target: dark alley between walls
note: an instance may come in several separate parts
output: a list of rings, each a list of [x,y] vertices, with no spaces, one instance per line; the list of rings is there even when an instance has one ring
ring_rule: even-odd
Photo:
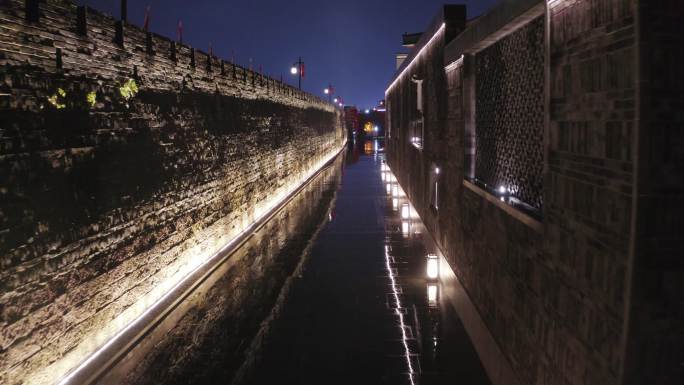
[[[684,0],[469,0],[445,5],[439,0],[255,1],[179,0],[0,0],[0,385],[369,384],[406,385],[681,385],[684,381],[684,66]]]
[[[382,141],[369,142],[351,145],[243,245],[186,301],[168,318],[177,320],[155,330],[149,341],[141,344],[152,348],[132,351],[102,382],[106,383],[225,384],[446,384],[463,381],[469,384],[490,384],[454,307],[442,298],[439,277],[423,239],[427,234],[396,182],[390,182],[391,171],[385,171]]]

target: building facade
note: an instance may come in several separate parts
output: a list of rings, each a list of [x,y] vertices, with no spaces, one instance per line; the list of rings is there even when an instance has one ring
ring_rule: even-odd
[[[504,1],[474,21],[467,23],[465,6],[444,6],[404,61],[386,91],[387,109],[387,154],[389,166],[433,236],[456,277],[443,288],[457,308],[494,384],[681,384],[682,377],[684,265],[682,261],[684,192],[683,80],[677,64],[684,38],[675,21],[683,16],[681,1],[650,2],[634,0],[518,0]]]

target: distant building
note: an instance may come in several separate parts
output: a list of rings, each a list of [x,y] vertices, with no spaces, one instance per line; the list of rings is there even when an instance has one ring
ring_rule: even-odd
[[[381,99],[376,107],[362,111],[359,115],[359,126],[366,136],[379,137],[383,137],[385,134],[385,101]]]

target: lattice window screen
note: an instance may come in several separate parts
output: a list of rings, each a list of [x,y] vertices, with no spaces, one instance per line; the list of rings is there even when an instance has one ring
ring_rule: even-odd
[[[501,185],[511,190],[511,195],[541,211],[542,204],[544,89],[544,30],[543,17],[540,17],[476,55],[476,134],[475,177],[479,181],[497,190]]]

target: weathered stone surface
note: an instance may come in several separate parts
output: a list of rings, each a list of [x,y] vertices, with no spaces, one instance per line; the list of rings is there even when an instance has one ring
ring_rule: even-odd
[[[71,1],[40,1],[38,22],[26,22],[23,0],[0,2],[0,269],[0,383],[48,383],[62,376],[201,261],[220,248],[277,199],[285,194],[339,148],[345,138],[339,111],[323,101],[281,83],[124,23],[123,48],[114,42],[116,20],[88,8],[86,36],[78,31],[77,8]],[[133,81],[139,92],[130,92]]]
[[[554,0],[535,18],[516,19],[485,36],[509,5],[483,16],[444,49],[450,58],[444,81],[435,62],[444,59],[439,45],[424,51],[420,63],[404,79],[414,72],[425,77],[437,99],[428,99],[425,147],[421,151],[410,144],[407,114],[415,102],[415,92],[410,82],[400,82],[386,93],[392,135],[387,146],[390,166],[438,243],[508,362],[524,384],[680,384],[682,377],[682,284],[683,280],[681,220],[684,172],[682,149],[682,78],[678,65],[682,55],[682,30],[675,20],[681,20],[684,5],[678,1],[654,2],[627,0]],[[532,38],[521,54],[531,49],[545,50],[544,84],[526,91],[545,98],[544,110],[542,214],[538,221],[503,203],[495,192],[463,182],[476,174],[477,131],[483,123],[479,101],[483,78],[488,75],[479,54],[491,55],[497,44],[523,37],[518,34],[543,20],[548,39],[541,47]],[[431,205],[435,166],[439,166],[439,209]],[[500,109],[492,109],[503,125],[516,126],[521,116],[508,117]],[[505,146],[499,146],[492,163],[516,156]],[[516,66],[502,54],[495,54],[507,70]],[[518,71],[510,76],[524,82],[527,71]],[[503,82],[504,94],[516,82]]]

